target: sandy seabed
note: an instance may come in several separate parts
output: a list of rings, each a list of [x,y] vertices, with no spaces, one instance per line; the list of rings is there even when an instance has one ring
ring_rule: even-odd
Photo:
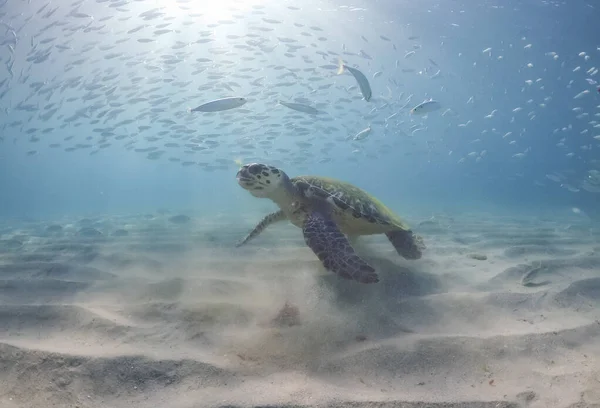
[[[362,237],[356,250],[378,270],[382,282],[368,286],[344,280],[324,270],[303,242],[300,230],[283,224],[274,226],[243,248],[232,247],[261,218],[261,214],[233,219],[159,215],[113,216],[45,221],[0,221],[0,408],[95,407],[235,408],[240,407],[351,407],[392,408],[491,407],[571,408],[600,407],[600,227],[586,220],[511,218],[483,214],[435,217],[426,221],[411,220],[429,247],[420,261],[405,261],[382,236]]]

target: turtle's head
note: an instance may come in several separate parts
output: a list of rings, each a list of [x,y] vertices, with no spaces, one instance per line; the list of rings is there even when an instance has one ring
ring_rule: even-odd
[[[288,176],[281,170],[275,167],[263,164],[255,163],[251,163],[241,167],[236,176],[239,185],[250,192],[253,196],[263,198],[274,198],[280,192],[285,191],[290,184]]]

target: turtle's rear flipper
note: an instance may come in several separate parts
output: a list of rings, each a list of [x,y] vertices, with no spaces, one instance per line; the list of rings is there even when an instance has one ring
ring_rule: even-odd
[[[413,260],[420,259],[422,255],[422,252],[425,248],[422,238],[411,231],[394,231],[385,233],[389,240],[395,248],[398,254],[406,259]]]
[[[303,227],[303,231],[306,244],[310,247],[320,260],[325,268],[337,274],[344,279],[349,279],[358,281],[362,283],[377,283],[379,279],[373,267],[369,265],[356,254],[345,235],[341,233],[334,221],[320,212],[313,212],[306,219]]]
[[[271,224],[284,220],[287,218],[283,211],[276,211],[276,212],[269,214],[263,218],[247,236],[236,244],[236,247],[239,247],[245,244],[252,239],[258,235]]]

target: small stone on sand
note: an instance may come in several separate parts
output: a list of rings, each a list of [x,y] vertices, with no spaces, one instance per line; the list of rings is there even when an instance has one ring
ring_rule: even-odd
[[[467,256],[472,259],[484,261],[485,260],[487,260],[487,256],[482,254],[478,254],[474,253],[476,254],[468,254]]]
[[[191,220],[192,219],[188,216],[184,215],[177,215],[169,218],[169,220],[171,223],[178,224],[186,224],[190,222]]]
[[[272,324],[281,327],[288,327],[295,326],[300,324],[299,311],[297,307],[293,306],[286,302],[275,318],[272,320]]]

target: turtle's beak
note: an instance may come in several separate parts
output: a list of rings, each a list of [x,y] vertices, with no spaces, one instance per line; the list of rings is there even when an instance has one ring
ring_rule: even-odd
[[[254,180],[248,170],[249,165],[243,165],[239,170],[236,175],[236,179],[237,179],[239,185],[245,188]]]

